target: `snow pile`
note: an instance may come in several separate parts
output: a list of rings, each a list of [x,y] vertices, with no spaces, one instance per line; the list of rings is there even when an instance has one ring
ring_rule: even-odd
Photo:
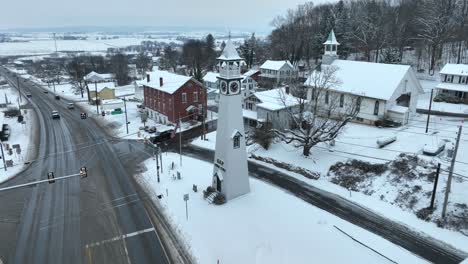
[[[314,172],[296,165],[290,164],[284,162],[278,161],[274,159],[266,157],[258,156],[254,154],[251,154],[250,157],[256,160],[262,161],[273,165],[276,167],[283,169],[300,174],[307,178],[312,179],[319,179],[320,177],[320,173]]]
[[[144,164],[148,170],[136,178],[140,184],[157,194],[163,194],[162,200],[154,197],[154,201],[161,204],[165,213],[193,252],[199,263],[263,263],[275,264],[280,263],[348,263],[352,260],[357,260],[361,263],[388,263],[388,260],[357,243],[339,231],[334,226],[338,227],[358,240],[380,252],[398,263],[426,263],[422,259],[379,237],[315,207],[283,191],[256,179],[250,179],[251,193],[230,201],[220,206],[213,205],[204,200],[202,190],[211,184],[212,164],[183,156],[183,167],[179,166],[179,155],[172,153],[162,154],[164,173],[160,175],[161,183],[156,181],[155,160],[149,159]],[[186,217],[185,203],[183,199],[184,194],[188,194],[188,221]],[[171,176],[179,170],[182,180],[173,180]],[[168,165],[173,162],[177,165],[175,170],[170,170]],[[198,186],[198,192],[193,192],[192,188],[194,184]]]
[[[398,206],[403,209],[412,211],[420,218],[424,220],[436,222],[440,226],[444,226],[459,231],[464,232],[468,232],[468,208],[466,203],[457,203],[449,204],[448,214],[445,220],[441,222],[441,210],[443,199],[436,200],[435,209],[429,210],[427,207],[429,206],[433,187],[436,176],[436,164],[431,161],[427,161],[415,155],[400,154],[394,161],[381,164],[375,164],[353,159],[346,162],[339,162],[330,167],[328,175],[332,182],[353,191],[358,191],[368,195],[374,196],[382,200]],[[443,190],[439,187],[438,197],[443,197]]]

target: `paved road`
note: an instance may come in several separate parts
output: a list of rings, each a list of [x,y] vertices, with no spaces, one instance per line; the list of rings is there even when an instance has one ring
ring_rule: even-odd
[[[38,145],[38,158],[27,169],[11,180],[1,185],[3,187],[35,180],[46,179],[47,172],[52,171],[58,176],[78,173],[80,166],[87,166],[89,177],[84,180],[77,177],[52,184],[44,184],[33,187],[0,193],[0,259],[10,263],[171,263],[148,215],[148,203],[144,203],[148,198],[139,192],[132,176],[136,170],[135,165],[149,157],[143,152],[139,151],[129,142],[115,140],[111,141],[91,119],[81,120],[78,109],[68,110],[63,100],[54,100],[52,94],[45,94],[42,90],[31,83],[21,81],[21,90],[32,94],[31,105],[37,109],[36,119],[39,129],[34,132],[38,139],[33,143]],[[58,110],[61,114],[61,120],[52,120],[50,114],[52,110]],[[16,85],[16,78],[4,73],[13,85]]]
[[[248,166],[249,174],[254,177],[270,183],[288,191],[299,198],[321,209],[329,212],[345,220],[363,228],[382,237],[431,262],[445,264],[458,264],[464,259],[468,257],[468,255],[440,242],[435,239],[420,233],[416,232],[401,224],[390,220],[367,209],[359,205],[349,201],[337,195],[314,187],[304,182],[257,163],[249,161]],[[209,150],[203,149],[193,146],[188,145],[184,147],[185,154],[209,162],[213,162],[214,158],[214,152]]]

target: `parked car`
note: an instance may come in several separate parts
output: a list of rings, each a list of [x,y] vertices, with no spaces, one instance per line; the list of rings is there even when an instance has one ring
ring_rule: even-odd
[[[28,93],[27,92],[26,97],[31,98],[32,96],[32,94]]]
[[[48,94],[48,91],[46,90],[42,91],[46,94]]]
[[[1,135],[1,140],[3,141],[7,141],[10,135],[10,128],[8,124],[3,124],[1,133],[0,137]]]
[[[60,100],[60,96],[56,95],[55,94],[55,99],[58,100]]]
[[[154,126],[151,127],[150,126],[147,132],[152,134],[153,133],[157,132],[157,128]]]
[[[67,106],[68,109],[74,109],[75,107],[74,103],[68,103]]]
[[[168,131],[156,132],[156,135],[152,137],[150,137],[150,141],[155,144],[159,143],[164,142],[171,139],[173,131],[174,130],[166,130]]]
[[[60,119],[60,115],[58,111],[54,110],[53,112],[52,110],[52,119]]]

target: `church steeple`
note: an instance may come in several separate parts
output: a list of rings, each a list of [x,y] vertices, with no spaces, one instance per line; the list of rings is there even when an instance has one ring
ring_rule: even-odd
[[[340,44],[336,39],[335,33],[334,33],[333,29],[332,29],[328,36],[326,41],[322,44],[324,44],[324,54],[322,57],[322,63],[325,64],[331,64],[334,60],[338,58],[337,51],[338,45],[340,45]]]

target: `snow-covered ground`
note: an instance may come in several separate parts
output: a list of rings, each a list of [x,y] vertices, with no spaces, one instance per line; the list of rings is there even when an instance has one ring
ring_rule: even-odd
[[[4,170],[3,160],[0,160],[0,183],[14,176],[24,168],[24,162],[27,161],[28,155],[32,151],[31,138],[33,127],[33,113],[29,110],[21,110],[24,117],[25,124],[19,123],[17,122],[17,118],[5,118],[3,112],[7,108],[0,108],[1,113],[0,118],[0,125],[5,124],[9,124],[11,133],[8,141],[3,142],[4,146],[4,152],[6,160],[13,160],[13,166],[7,168],[7,171]],[[0,103],[5,103],[5,98],[12,103],[7,106],[9,107],[18,107],[18,93],[16,89],[12,88],[7,85],[2,86],[0,86]],[[19,155],[11,146],[15,144],[19,144],[21,151]],[[7,150],[7,143],[9,148],[13,150],[11,156]],[[27,104],[27,98],[23,98],[22,105]]]
[[[152,158],[143,163],[148,170],[137,176],[137,180],[146,188],[150,190],[155,203],[161,203],[165,213],[200,263],[262,263],[348,263],[352,262],[367,263],[389,263],[389,261],[356,242],[335,228],[336,226],[363,243],[380,252],[397,263],[427,263],[415,255],[379,237],[326,212],[314,207],[291,195],[259,180],[250,179],[251,192],[220,206],[213,205],[204,200],[202,190],[211,184],[212,164],[183,156],[183,167],[179,166],[179,156],[174,153],[167,153],[162,155],[164,167],[160,184],[156,180],[155,162]],[[189,194],[188,207],[188,221],[186,218],[184,194]],[[171,176],[178,171],[182,174],[182,180],[172,180]],[[174,171],[169,170],[169,165],[172,161],[177,165]],[[198,186],[198,193],[192,191],[193,183]],[[162,193],[164,197],[160,200],[154,196]]]
[[[57,51],[89,52],[98,51],[107,51],[108,48],[120,48],[132,45],[139,45],[143,41],[154,41],[170,43],[169,42],[181,43],[178,40],[170,38],[151,39],[143,38],[124,38],[100,40],[89,38],[86,40],[57,40]],[[6,42],[0,43],[0,56],[24,55],[47,54],[55,52],[55,44],[53,39],[32,39],[26,42]]]
[[[403,180],[398,183],[390,183],[385,175],[375,179],[366,191],[367,195],[359,192],[351,192],[347,189],[331,183],[333,177],[327,175],[331,166],[339,162],[355,159],[376,163],[384,163],[395,160],[402,153],[415,153],[420,154],[425,144],[437,144],[446,140],[453,143],[456,137],[457,125],[462,125],[463,120],[451,118],[432,117],[429,133],[425,135],[425,116],[421,115],[407,126],[400,128],[381,128],[351,123],[338,138],[335,146],[320,145],[313,148],[310,157],[303,157],[302,150],[281,142],[273,143],[269,149],[265,150],[257,145],[250,146],[248,151],[253,154],[302,167],[312,171],[318,172],[323,176],[318,180],[312,180],[300,175],[282,170],[290,175],[316,187],[341,195],[392,219],[422,231],[465,251],[468,251],[468,237],[458,232],[439,228],[435,223],[426,222],[417,218],[415,212],[424,207],[429,206],[431,196],[427,196],[427,192],[432,190],[432,182],[420,179],[412,180]],[[468,178],[455,177],[452,183],[448,211],[463,215],[467,210],[462,204],[468,205],[468,197],[466,193],[468,186]],[[440,217],[446,183],[449,159],[444,156],[434,158],[434,162],[441,162],[444,170],[441,174],[436,197],[436,208],[433,221]],[[455,171],[459,175],[468,175],[468,163],[466,159],[468,155],[468,132],[466,127],[460,146]],[[408,208],[390,198],[397,198],[399,193],[421,187],[416,196],[420,201],[412,208]],[[215,146],[216,131],[208,135],[208,141],[194,140],[191,144],[213,150]],[[397,136],[397,141],[382,149],[377,148],[376,140],[381,137]],[[424,159],[432,160],[431,158],[420,156]],[[452,143],[447,143],[448,148]]]

